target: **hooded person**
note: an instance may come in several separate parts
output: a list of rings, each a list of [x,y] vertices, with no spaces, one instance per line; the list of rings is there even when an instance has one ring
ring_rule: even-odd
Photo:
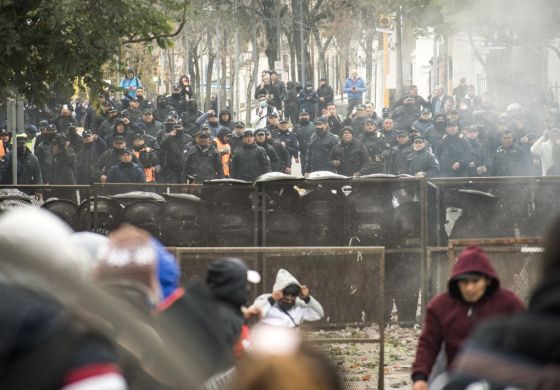
[[[470,334],[476,325],[486,319],[502,315],[520,312],[524,310],[524,303],[511,291],[500,287],[500,281],[486,254],[481,248],[474,246],[465,248],[459,256],[452,270],[451,276],[448,282],[448,291],[440,294],[433,298],[427,306],[425,320],[419,340],[415,359],[412,368],[413,389],[427,389],[427,381],[442,345],[444,343],[448,367],[452,365],[461,345]]]
[[[203,114],[198,108],[196,100],[189,100],[186,105],[186,109],[181,116],[181,120],[186,132],[192,136],[197,132],[199,128],[196,124],[197,119],[203,115]]]
[[[294,276],[284,269],[279,269],[273,288],[272,294],[263,294],[256,299],[253,306],[261,310],[261,322],[268,325],[288,327],[298,327],[305,321],[316,321],[322,319],[324,315],[324,311],[320,303],[310,295],[309,288],[301,284]]]
[[[218,123],[223,127],[227,127],[231,132],[236,122],[233,119],[232,115],[230,111],[226,109],[224,109],[220,111],[219,115],[219,119]]]
[[[232,136],[232,132],[229,128],[224,126],[219,131],[216,137],[213,141],[216,146],[216,150],[220,153],[223,169],[224,176],[229,177],[229,164],[231,157],[232,153],[232,149],[229,143]]]
[[[247,306],[251,290],[248,285],[248,282],[256,284],[260,282],[260,275],[255,271],[249,270],[244,262],[237,258],[222,258],[209,264],[207,271],[206,283],[214,297],[218,302],[218,314],[220,318],[220,322],[223,326],[228,345],[235,349],[236,355],[242,354],[244,347],[243,342],[247,341],[248,329],[245,324],[244,312],[241,309]]]
[[[529,301],[527,313],[487,321],[475,330],[456,359],[450,373],[449,389],[483,388],[493,390],[508,388],[539,389],[560,389],[560,356],[557,349],[560,344],[560,247],[557,236],[560,232],[560,219],[557,218],[547,233],[543,258],[541,265],[541,278]]]

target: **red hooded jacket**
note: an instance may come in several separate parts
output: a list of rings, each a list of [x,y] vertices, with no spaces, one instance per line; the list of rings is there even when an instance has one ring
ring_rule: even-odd
[[[450,366],[464,340],[468,337],[475,325],[481,321],[491,317],[525,311],[525,304],[511,291],[500,287],[500,283],[495,271],[490,263],[488,256],[478,247],[468,247],[463,250],[454,266],[448,284],[448,292],[439,294],[431,300],[427,307],[426,318],[419,341],[416,355],[412,370],[412,380],[427,380],[442,344],[445,343],[448,367]],[[469,273],[477,273],[482,274],[490,278],[491,282],[482,298],[474,303],[467,302],[463,299],[458,286],[457,276]]]

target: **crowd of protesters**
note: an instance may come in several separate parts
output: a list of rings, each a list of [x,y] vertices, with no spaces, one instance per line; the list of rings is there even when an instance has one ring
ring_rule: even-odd
[[[348,109],[345,117],[338,112],[333,89],[323,77],[316,88],[310,83],[282,82],[275,71],[264,71],[254,93],[256,105],[251,109],[251,124],[242,123],[231,110],[211,108],[204,113],[199,110],[188,76],[182,76],[169,96],[159,95],[152,101],[148,100],[140,80],[131,68],[120,84],[124,94],[121,100],[112,100],[106,93],[98,96],[99,105],[80,103],[62,105],[57,115],[28,115],[37,121],[27,125],[14,141],[4,127],[0,133],[0,183],[12,182],[11,155],[17,152],[19,184],[52,184],[131,183],[183,183],[228,178],[250,181],[267,172],[296,173],[295,165],[300,165],[303,176],[318,171],[329,171],[351,177],[375,174],[411,175],[421,177],[464,177],[556,175],[560,173],[560,113],[557,103],[550,102],[538,108],[527,109],[516,103],[511,103],[503,113],[497,109],[488,94],[476,95],[474,85],[467,85],[465,80],[448,96],[442,86],[437,86],[428,100],[419,95],[417,87],[412,85],[391,107],[385,107],[378,113],[375,104],[363,100],[368,87],[357,71],[352,71],[342,88],[348,99]]]

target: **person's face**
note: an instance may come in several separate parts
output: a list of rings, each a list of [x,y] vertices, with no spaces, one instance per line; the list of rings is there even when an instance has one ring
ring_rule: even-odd
[[[136,93],[136,95],[142,97],[144,92],[144,89],[142,88],[137,88]]]
[[[282,122],[278,124],[278,128],[283,131],[288,131],[288,123],[286,122]]]
[[[371,114],[375,113],[375,106],[372,104],[367,104],[366,107],[366,111],[369,115],[373,115]]]
[[[307,115],[301,115],[299,116],[300,122],[309,122],[309,115],[305,114]]]
[[[173,88],[172,92],[175,96],[176,95],[180,93],[180,88]]]
[[[490,283],[489,279],[483,276],[478,277],[480,278],[472,278],[464,280],[459,280],[458,285],[460,292],[463,298],[466,302],[473,303],[478,302],[482,298],[486,291]]]
[[[132,79],[134,77],[134,73],[130,72],[127,73],[127,78],[130,79]]]
[[[93,137],[91,135],[87,135],[89,136],[86,136],[82,138],[82,142],[85,144],[88,144],[93,142]]]
[[[365,126],[364,127],[364,131],[367,133],[374,133],[377,129],[376,125],[374,123],[370,122],[366,122]]]
[[[266,137],[265,133],[258,133],[257,135],[256,133],[255,139],[257,143],[264,143],[266,139]]]
[[[143,115],[143,118],[144,122],[149,123],[151,123],[153,120],[153,115],[151,114],[146,114],[148,115]]]
[[[132,101],[131,100],[130,105],[133,109],[138,109],[139,106],[139,102],[137,101]]]
[[[141,138],[137,138],[133,140],[133,145],[136,147],[140,146],[144,144],[144,140]]]
[[[69,116],[70,114],[70,113],[69,109],[65,108],[64,107],[61,111],[61,115],[64,116]]]
[[[348,143],[352,141],[353,139],[353,135],[351,131],[345,130],[342,134],[342,140],[343,142]]]
[[[189,79],[185,77],[184,76],[181,80],[181,83],[186,86],[188,86],[190,83]]]
[[[322,86],[326,84],[326,81],[324,80],[320,80],[319,83],[320,86]]]
[[[414,149],[414,150],[419,151],[423,150],[425,148],[425,144],[424,141],[420,140],[415,140],[413,145]]]
[[[218,121],[216,116],[210,116],[207,118],[209,123],[217,123],[217,121]]]
[[[276,82],[278,79],[278,75],[276,74],[272,74],[271,73],[270,78],[273,82]]]
[[[130,153],[122,153],[120,157],[120,161],[124,163],[130,163],[132,161],[132,157]]]
[[[329,115],[334,116],[338,113],[337,112],[336,105],[333,104],[328,106]]]
[[[222,121],[226,122],[230,120],[230,116],[229,113],[222,113],[220,117]]]
[[[456,126],[448,126],[447,129],[447,133],[451,135],[454,135],[458,134],[458,127]]]
[[[262,78],[262,82],[266,84],[270,83],[270,77],[267,73],[266,75],[263,75]]]
[[[242,127],[235,127],[234,130],[235,133],[239,135],[241,135],[244,131],[245,129]]]
[[[435,95],[438,96],[438,97],[443,95],[443,88],[436,88],[434,92]]]
[[[410,96],[416,97],[418,94],[418,89],[416,88],[412,88],[409,90]]]
[[[9,138],[9,135],[5,134],[1,135],[0,134],[0,138],[3,142],[7,142]]]
[[[431,119],[431,112],[422,112],[421,116],[422,120],[425,120],[426,121]]]
[[[283,296],[280,300],[280,305],[286,309],[288,309],[292,307],[295,303],[297,296],[297,295],[286,293],[284,291]]]
[[[228,134],[229,135],[224,135],[223,138],[223,142],[225,143],[229,143],[229,142],[231,138],[232,137]]]
[[[210,140],[208,136],[206,135],[202,135],[198,137],[197,138],[197,142],[200,146],[204,147],[209,146],[210,142]]]
[[[352,71],[351,74],[352,79],[355,79],[353,80],[357,79],[358,75],[358,72],[356,71]]]
[[[249,145],[254,143],[255,141],[255,137],[252,135],[247,135],[243,137],[243,143]]]
[[[113,144],[113,148],[118,149],[124,149],[126,145],[126,143],[122,142],[114,142]]]
[[[466,133],[467,138],[472,139],[476,139],[478,136],[478,131],[474,129],[468,129],[467,128]]]
[[[404,145],[408,143],[409,141],[409,137],[405,135],[399,135],[397,138],[397,140],[400,145]]]
[[[324,123],[316,123],[315,126],[316,133],[321,135],[326,133],[327,131],[326,124]]]
[[[513,144],[513,135],[510,133],[503,133],[501,137],[501,144],[504,148],[508,148],[512,146]]]
[[[451,111],[453,107],[453,103],[449,100],[447,100],[444,104],[444,110],[447,112]]]
[[[40,127],[39,130],[41,134],[42,134],[46,133],[47,129],[47,127]]]
[[[394,126],[393,120],[391,119],[385,119],[383,123],[383,125],[384,131],[388,132],[393,130]]]
[[[279,118],[277,117],[269,117],[268,120],[269,124],[273,126],[277,126],[279,121]]]
[[[123,124],[118,124],[116,127],[116,131],[119,133],[123,133],[125,130],[125,125]]]

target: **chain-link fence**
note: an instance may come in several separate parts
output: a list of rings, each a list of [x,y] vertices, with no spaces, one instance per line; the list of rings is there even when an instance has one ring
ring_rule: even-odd
[[[323,306],[326,315],[322,320],[307,324],[304,328],[312,342],[320,345],[338,364],[349,388],[364,388],[359,386],[367,384],[372,388],[377,383],[377,389],[383,389],[384,295],[384,249],[377,247],[303,247],[297,248],[277,247],[239,248],[169,248],[178,257],[184,279],[195,277],[205,278],[208,264],[213,260],[226,256],[242,257],[249,267],[259,271],[262,277],[262,283],[252,286],[251,300],[264,293],[271,293],[277,273],[280,268],[286,269],[302,283],[309,287],[311,293]],[[338,352],[334,345],[343,345],[345,351],[363,350],[375,355],[370,362],[370,369],[374,367],[374,372],[368,377],[360,376],[359,381],[348,365],[351,355]],[[356,331],[347,331],[347,327],[354,327]]]

